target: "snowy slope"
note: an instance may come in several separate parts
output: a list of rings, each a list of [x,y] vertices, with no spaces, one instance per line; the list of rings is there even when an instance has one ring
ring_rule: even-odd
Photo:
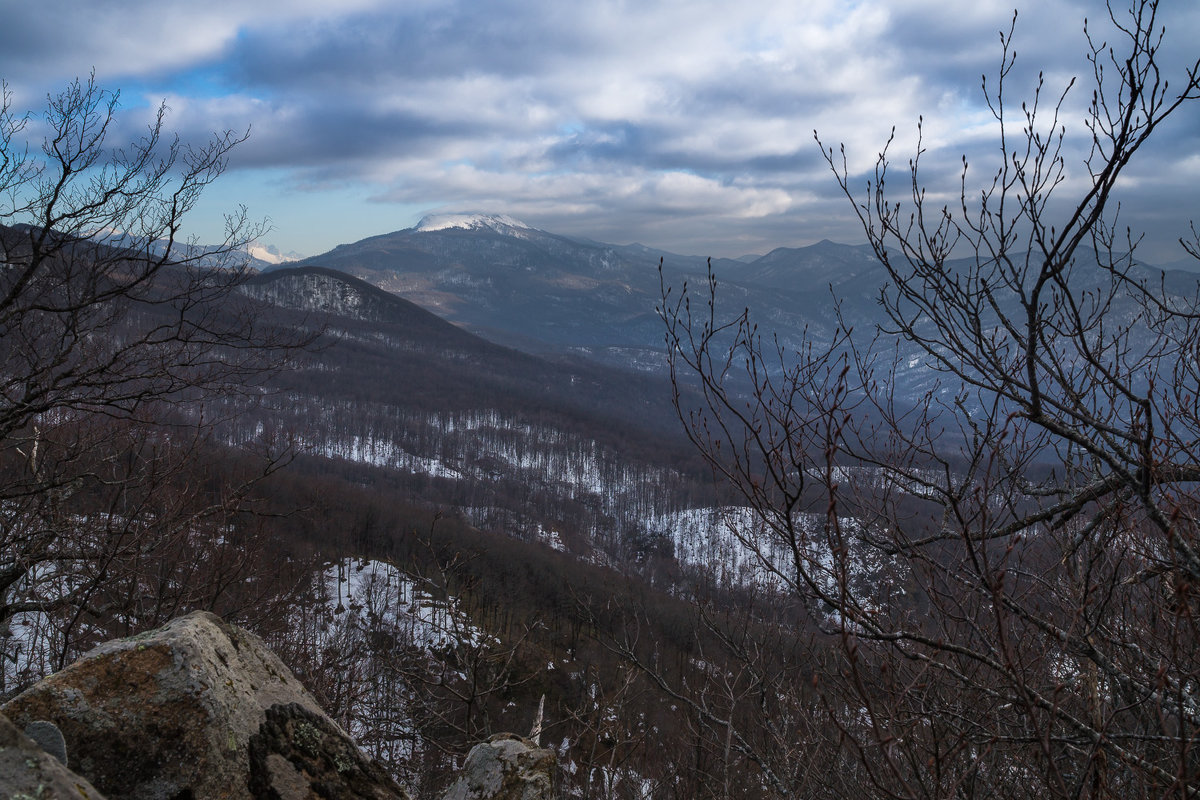
[[[533,230],[530,226],[507,215],[485,214],[475,213],[471,214],[451,214],[427,215],[412,229],[419,232],[428,232],[452,229],[474,230],[489,229],[499,233],[511,235],[514,230]]]

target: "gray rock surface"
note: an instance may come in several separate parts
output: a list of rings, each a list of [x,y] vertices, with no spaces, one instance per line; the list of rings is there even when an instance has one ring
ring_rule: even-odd
[[[531,740],[511,734],[497,734],[484,743],[473,748],[468,755],[459,778],[447,791],[442,800],[549,800],[553,797],[556,760],[554,751],[536,746]]]
[[[25,735],[7,718],[0,714],[0,797],[9,800],[68,800],[104,800],[104,796],[86,779],[70,771],[56,758],[43,750],[41,746]]]
[[[407,798],[407,793],[365,757],[259,638],[210,614],[197,612],[173,621],[155,631],[101,645],[64,670],[33,686],[0,709],[20,727],[36,720],[50,720],[62,730],[74,768],[112,799],[158,800],[173,798],[372,798]]]
[[[69,759],[64,738],[58,727],[51,722],[43,720],[36,720],[26,725],[24,733],[47,753],[53,756],[65,766],[69,767]]]

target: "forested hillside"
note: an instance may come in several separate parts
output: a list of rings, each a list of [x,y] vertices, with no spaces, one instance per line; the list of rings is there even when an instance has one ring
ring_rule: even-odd
[[[173,481],[205,480],[217,494],[230,476],[246,475],[241,503],[211,529],[186,516],[177,536],[147,548],[116,546],[96,553],[108,559],[105,571],[81,576],[90,602],[110,610],[81,616],[70,604],[12,612],[14,636],[6,640],[5,689],[10,695],[103,638],[135,632],[194,607],[210,608],[261,631],[360,743],[416,788],[439,787],[469,747],[493,730],[528,730],[545,695],[545,733],[570,766],[570,781],[583,795],[669,780],[694,786],[699,751],[680,743],[677,760],[662,759],[663,741],[685,727],[679,705],[646,706],[653,689],[615,649],[628,643],[667,662],[676,676],[707,667],[692,655],[700,635],[687,592],[747,557],[732,551],[709,472],[680,433],[665,381],[577,361],[549,361],[485,342],[390,294],[330,270],[276,271],[250,280],[219,314],[250,315],[263,332],[286,332],[305,347],[285,350],[286,361],[242,399],[214,394],[199,405],[175,405],[178,420],[207,419],[200,458],[180,462]],[[112,530],[112,513],[75,497],[76,513]],[[28,582],[9,595],[17,604],[47,590]],[[132,332],[154,317],[134,317],[119,324]],[[156,500],[169,499],[155,483]]]
[[[168,632],[207,631],[213,668],[257,632],[308,689],[272,699],[276,668],[239,690],[227,671],[189,699],[261,695],[235,737],[215,735],[217,757],[267,779],[252,794],[339,794],[317,776],[362,767],[389,796],[440,797],[471,747],[505,729],[536,740],[513,747],[557,763],[557,793],[582,800],[841,798],[1197,799],[1200,783],[1200,278],[1147,266],[1125,198],[1193,197],[1194,137],[1179,133],[1200,96],[1200,59],[1168,39],[1157,0],[1133,0],[1082,26],[1088,87],[1016,60],[1016,17],[1000,32],[999,68],[983,79],[981,104],[961,106],[957,77],[936,97],[952,126],[917,121],[913,154],[896,155],[896,129],[873,156],[817,140],[816,163],[865,246],[820,243],[720,261],[552,234],[500,214],[432,214],[413,227],[343,245],[307,262],[257,273],[248,260],[267,229],[241,208],[219,218],[215,244],[186,237],[184,222],[248,136],[232,127],[193,145],[164,131],[165,101],[122,143],[117,94],[78,78],[30,113],[0,84],[0,703],[8,710],[104,640],[133,637],[104,651],[154,677],[99,668],[101,681],[143,686],[159,704],[157,664],[182,660],[138,637],[193,610],[206,611]],[[634,130],[569,115],[550,120],[538,142],[479,159],[430,145],[453,129],[426,117],[416,160],[363,162],[397,182],[371,199],[403,202],[408,167],[478,185],[509,157],[557,196],[526,206],[579,215],[565,166],[644,166]],[[648,229],[691,211],[704,186],[768,215],[825,197],[738,176],[805,160],[791,152],[678,170],[673,149],[647,193],[626,182],[621,200],[664,208],[636,216]],[[292,172],[296,197],[335,174],[326,165]],[[102,713],[68,689],[73,704],[64,728]],[[895,9],[857,2],[845,9],[883,24]],[[1200,260],[1200,232],[1184,223],[1177,244]],[[738,146],[718,124],[684,138]],[[314,719],[347,758],[320,755]],[[358,35],[330,50],[342,61],[373,38]],[[118,757],[82,758],[80,774],[125,763]],[[692,84],[665,82],[644,97],[672,97]],[[276,145],[243,174],[274,170]],[[409,108],[379,128],[409,131]],[[954,125],[966,151],[946,159]],[[190,74],[196,86],[219,86],[207,70]],[[0,719],[5,740],[34,748]],[[838,111],[856,99],[835,83]]]

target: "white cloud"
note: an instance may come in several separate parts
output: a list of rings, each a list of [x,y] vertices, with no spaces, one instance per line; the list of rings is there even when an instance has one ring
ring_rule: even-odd
[[[96,65],[100,77],[121,76],[150,104],[165,95],[174,112],[168,124],[194,136],[215,128],[255,129],[233,166],[292,175],[292,184],[320,202],[321,192],[358,185],[362,197],[418,205],[539,210],[549,219],[618,230],[654,219],[662,236],[670,219],[683,231],[688,215],[703,217],[713,236],[733,240],[742,234],[721,231],[775,220],[776,244],[793,243],[840,214],[846,237],[855,235],[847,206],[821,207],[837,192],[811,138],[815,127],[829,146],[844,142],[852,173],[869,171],[894,124],[898,133],[892,152],[901,168],[915,149],[916,120],[923,114],[928,175],[953,180],[964,152],[983,175],[993,155],[996,127],[981,99],[979,76],[998,67],[1000,31],[1011,21],[1011,6],[1000,0],[948,6],[940,0],[746,0],[740,3],[663,0],[562,3],[549,0],[465,0],[317,2],[154,2],[139,0],[84,5],[52,0],[23,7],[0,37],[9,78],[23,100]],[[1082,17],[1095,5],[1077,0],[1042,0],[1023,9],[1017,31],[1018,66],[1009,78],[1012,98],[1028,96],[1041,67],[1054,94],[1083,61]],[[1190,57],[1200,10],[1171,6],[1169,38],[1185,43],[1176,52]],[[1064,120],[1075,131],[1089,92],[1083,85],[1071,97]],[[1184,131],[1157,158],[1187,159]],[[1075,174],[1080,156],[1078,148],[1067,151]],[[26,45],[52,37],[59,47]],[[1153,174],[1137,174],[1141,185],[1154,182]],[[1163,207],[1186,207],[1176,198]]]
[[[235,41],[239,33],[249,27],[296,19],[321,19],[383,6],[383,0],[341,0],[334,6],[323,0],[208,0],[200,5],[192,0],[122,0],[118,2],[82,3],[71,0],[43,0],[4,12],[11,32],[32,44],[29,52],[35,56],[28,65],[33,70],[52,70],[75,77],[94,68],[101,76],[134,76],[186,67],[218,56]],[[6,69],[19,70],[19,64],[6,64]]]

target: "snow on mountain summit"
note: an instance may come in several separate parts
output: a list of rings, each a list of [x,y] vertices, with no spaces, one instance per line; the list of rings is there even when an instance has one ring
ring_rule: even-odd
[[[265,245],[255,241],[246,246],[246,252],[253,258],[271,265],[277,265],[292,261],[302,260],[305,256],[297,252],[284,252],[274,245]]]
[[[507,215],[483,214],[446,214],[428,215],[421,219],[414,229],[419,232],[426,232],[457,228],[469,230],[474,229],[486,228],[502,233],[512,229],[520,229],[531,230],[530,226]]]

